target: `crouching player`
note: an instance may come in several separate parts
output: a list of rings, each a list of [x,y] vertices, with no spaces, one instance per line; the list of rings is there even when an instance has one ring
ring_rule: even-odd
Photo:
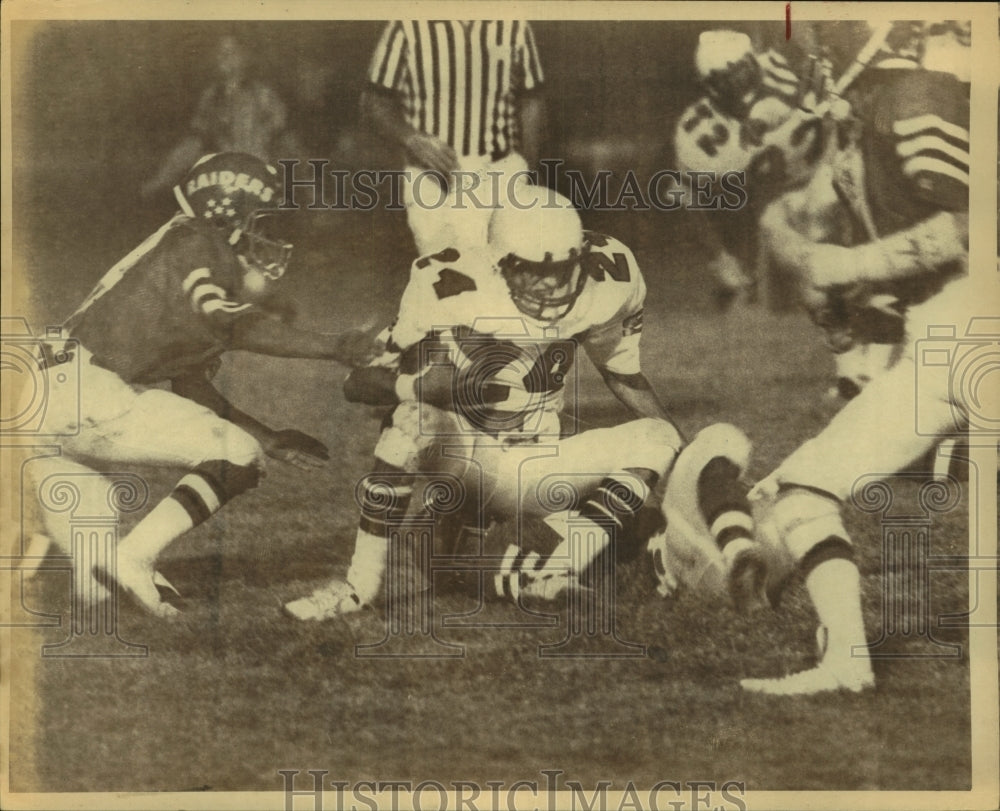
[[[114,571],[95,571],[89,587],[106,596],[105,585],[117,584],[141,606],[156,616],[169,617],[178,610],[162,599],[156,584],[165,582],[154,570],[157,556],[176,538],[207,519],[228,501],[259,484],[267,456],[304,468],[322,466],[329,455],[323,443],[295,430],[273,430],[229,404],[210,382],[223,352],[236,349],[283,357],[331,359],[346,363],[371,342],[365,333],[323,334],[298,329],[268,314],[264,304],[286,269],[292,247],[269,227],[281,198],[277,170],[254,157],[234,152],[203,157],[174,191],[182,211],[113,267],[64,325],[62,339],[45,338],[40,364],[50,379],[49,416],[52,425],[79,423],[79,432],[62,442],[62,458],[40,460],[36,477],[73,470],[93,474],[82,477],[102,499],[108,485],[80,462],[154,465],[188,470],[172,491],[119,543]],[[80,402],[59,386],[59,366],[79,351]],[[53,514],[45,514],[47,537],[61,539]],[[149,387],[166,381],[171,390]]]
[[[637,537],[640,511],[675,462],[683,441],[641,370],[639,348],[646,285],[630,250],[613,238],[582,230],[579,215],[568,200],[546,188],[523,187],[515,204],[498,209],[491,218],[488,245],[480,255],[462,255],[454,248],[416,260],[386,347],[388,368],[357,370],[349,381],[349,398],[378,402],[373,390],[387,382],[398,405],[376,444],[374,470],[359,484],[360,520],[347,580],[336,578],[310,595],[286,604],[287,613],[302,620],[323,620],[354,612],[375,600],[384,579],[388,555],[389,525],[412,511],[418,473],[448,470],[466,484],[466,521],[484,528],[493,520],[544,517],[549,539],[521,539],[528,548],[509,550],[494,582],[498,597],[538,596],[551,599],[575,583],[610,548],[611,538]],[[711,516],[690,517],[691,524],[710,525],[733,572],[748,570],[757,559],[745,489],[731,467],[705,458],[701,505]],[[581,344],[611,390],[634,419],[614,427],[589,430],[563,439],[560,415],[576,350]],[[567,522],[545,494],[556,480],[568,482],[574,492],[572,518],[594,542],[570,551]],[[691,493],[703,469],[692,469]],[[664,570],[665,589],[672,577]],[[699,509],[694,495],[687,503]]]

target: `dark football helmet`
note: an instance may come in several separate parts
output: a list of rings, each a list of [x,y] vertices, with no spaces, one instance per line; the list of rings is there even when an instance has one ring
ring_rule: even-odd
[[[276,280],[285,273],[293,246],[273,232],[281,191],[281,180],[275,167],[252,155],[241,153],[218,153],[203,157],[194,165],[180,184],[174,187],[175,196],[185,214],[208,222],[224,232],[230,245],[250,265],[269,279]]]

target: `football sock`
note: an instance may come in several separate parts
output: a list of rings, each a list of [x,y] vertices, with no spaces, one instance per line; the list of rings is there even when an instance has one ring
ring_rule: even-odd
[[[348,570],[347,579],[363,603],[373,600],[381,586],[386,566],[388,546],[388,535],[393,525],[406,515],[412,495],[415,476],[377,459],[377,470],[364,479],[361,490],[361,512],[353,556]]]
[[[182,478],[168,497],[159,503],[119,544],[118,553],[143,564],[151,564],[170,543],[184,533],[207,520],[235,495],[256,485],[260,472],[255,466],[239,466],[221,462],[207,462]]]
[[[720,456],[711,460],[700,473],[697,486],[698,505],[717,547],[726,555],[727,548],[736,540],[753,541],[753,521],[747,496],[748,488],[739,480],[740,468],[727,458]]]
[[[152,564],[163,550],[175,539],[196,525],[187,506],[175,497],[176,492],[162,501],[118,544],[118,557],[128,557],[143,566]]]
[[[608,556],[602,555],[609,547],[613,533],[616,544],[637,542],[636,519],[657,477],[652,470],[638,470],[612,474],[605,478],[582,506],[578,517],[574,522],[574,528],[578,530],[573,539],[567,538],[565,542],[576,541],[570,551],[573,555],[573,570],[583,575],[592,574],[595,567],[609,561]]]
[[[806,586],[821,625],[827,629],[827,645],[823,658],[841,661],[856,659],[859,665],[868,658],[854,650],[854,646],[864,646],[866,641],[861,603],[860,574],[854,561],[852,545],[844,538],[831,536],[812,548],[800,563]]]

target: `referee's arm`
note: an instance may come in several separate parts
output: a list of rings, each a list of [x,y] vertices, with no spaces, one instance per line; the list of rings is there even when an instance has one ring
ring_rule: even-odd
[[[520,130],[520,150],[529,167],[537,167],[545,137],[547,119],[545,94],[543,89],[539,88],[523,94],[519,100]]]
[[[459,168],[453,148],[433,136],[417,131],[406,122],[401,101],[397,93],[370,84],[361,94],[361,111],[363,126],[369,126],[403,148],[409,160],[421,167],[446,174]]]

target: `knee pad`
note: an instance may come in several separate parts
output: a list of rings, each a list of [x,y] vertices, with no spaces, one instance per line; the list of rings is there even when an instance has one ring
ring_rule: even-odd
[[[850,541],[841,517],[839,501],[832,496],[803,487],[793,486],[779,492],[763,520],[768,532],[776,536],[776,540],[786,548],[796,563],[801,565],[816,554],[821,548],[829,550],[831,539],[839,540],[844,548],[849,546]]]
[[[384,427],[376,444],[374,454],[376,458],[396,468],[410,472],[416,472],[420,465],[420,456],[439,439],[437,435],[448,432],[443,424],[446,420],[446,415],[434,407],[414,402],[404,402],[393,411],[390,423]]]
[[[235,464],[228,460],[211,460],[198,465],[193,472],[207,483],[214,493],[220,505],[258,485],[263,471],[262,464],[253,463],[245,465]]]
[[[673,464],[679,449],[683,443],[675,428],[663,419],[644,418],[621,425],[625,438],[622,445],[623,456],[621,467],[625,469],[645,468],[652,471],[659,477],[663,477]]]

